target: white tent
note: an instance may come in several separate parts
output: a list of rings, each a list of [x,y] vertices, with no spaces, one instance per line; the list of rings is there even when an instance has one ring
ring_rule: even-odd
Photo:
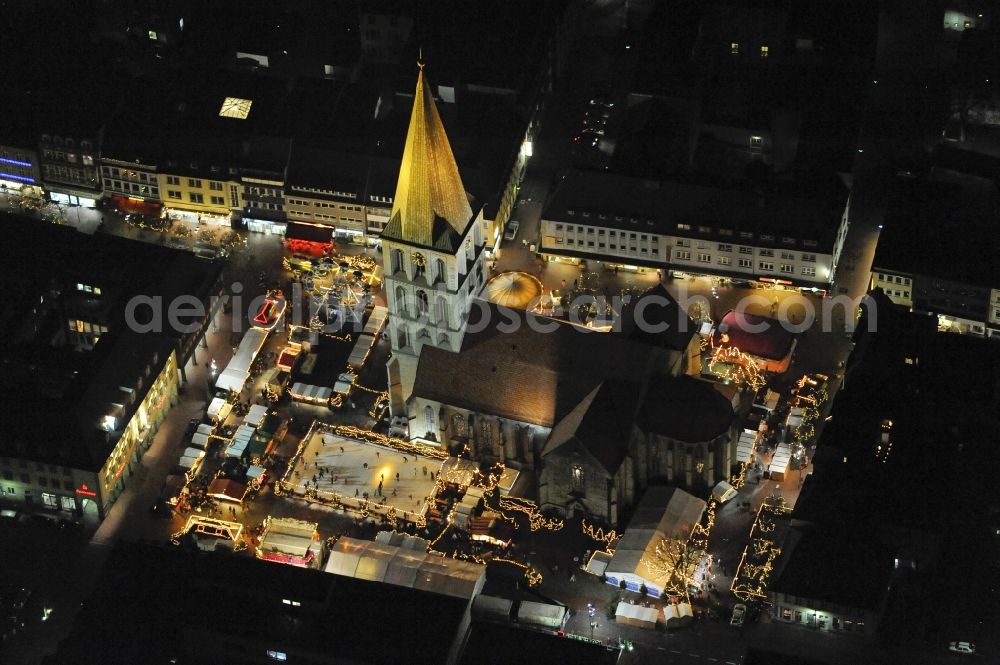
[[[358,564],[365,553],[367,541],[357,540],[351,538],[343,537],[335,542],[326,564],[325,572],[354,578]]]
[[[788,470],[791,459],[791,449],[789,443],[780,443],[776,449],[768,469],[771,479],[776,480],[783,480]]]
[[[665,571],[656,554],[657,548],[663,540],[682,548],[687,544],[706,507],[706,502],[677,488],[649,487],[639,504],[629,525],[616,546],[614,555],[609,562],[605,574],[610,584],[617,585],[623,580],[629,590],[638,591],[644,584],[651,596],[659,596],[672,571]]]
[[[207,448],[209,441],[209,436],[203,433],[197,432],[192,436],[191,444],[195,447],[203,449]]]
[[[361,368],[368,356],[370,350],[376,340],[374,336],[363,332],[357,339],[349,357],[348,362],[349,367],[356,369]]]
[[[733,498],[737,495],[737,490],[729,483],[725,481],[720,481],[713,489],[712,494],[712,498],[716,500],[719,504],[723,504]]]
[[[428,554],[421,550],[380,542],[366,541],[343,537],[335,542],[324,571],[331,573],[414,588],[468,600],[476,595],[485,581],[485,565]],[[384,536],[381,540],[393,540],[394,536]]]
[[[258,479],[265,473],[265,469],[259,466],[250,466],[246,473],[248,480]]]
[[[213,434],[214,430],[213,426],[207,423],[198,424],[197,433],[208,435]]]
[[[752,430],[743,430],[740,435],[737,445],[737,462],[741,463],[749,461],[755,445],[757,437],[757,433]]]
[[[655,627],[659,617],[659,610],[655,608],[647,607],[640,605],[635,605],[624,601],[620,601],[616,609],[616,622],[636,626],[642,628],[651,629]]]
[[[225,399],[221,397],[215,397],[210,403],[207,412],[208,417],[213,419],[224,420],[227,418],[232,409],[232,405]]]
[[[364,328],[363,333],[368,335],[377,336],[381,333],[387,319],[388,311],[386,307],[382,306],[375,306]]]
[[[567,611],[564,606],[555,605],[528,601],[521,601],[517,613],[517,618],[520,623],[528,623],[539,625],[558,630],[562,628]]]
[[[426,551],[402,548],[397,548],[390,565],[387,570],[384,579],[385,583],[411,588],[413,587],[420,569],[427,557]]]
[[[235,354],[216,381],[216,389],[227,390],[237,392],[241,391],[246,381],[249,377],[252,365],[267,338],[269,331],[254,327],[246,332]]]

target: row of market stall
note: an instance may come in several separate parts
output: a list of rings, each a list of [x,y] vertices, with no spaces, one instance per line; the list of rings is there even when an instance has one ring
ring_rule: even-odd
[[[485,566],[476,563],[450,558],[434,553],[428,553],[429,542],[424,539],[393,532],[380,532],[372,542],[343,536],[334,543],[324,570],[329,573],[350,577],[428,591],[443,595],[470,600],[478,594],[485,582]]]
[[[621,600],[616,608],[615,619],[617,623],[648,629],[655,629],[657,623],[663,623],[668,629],[681,628],[689,625],[695,620],[691,604],[687,602],[671,603],[666,605],[662,609],[629,603]]]

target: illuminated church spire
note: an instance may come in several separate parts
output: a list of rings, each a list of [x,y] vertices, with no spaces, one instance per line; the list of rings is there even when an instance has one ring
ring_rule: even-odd
[[[434,244],[436,218],[442,219],[461,236],[472,218],[472,211],[446,134],[435,104],[430,87],[424,75],[424,65],[421,59],[418,63],[419,70],[413,106],[390,220],[400,215],[401,239],[412,243],[429,246]]]

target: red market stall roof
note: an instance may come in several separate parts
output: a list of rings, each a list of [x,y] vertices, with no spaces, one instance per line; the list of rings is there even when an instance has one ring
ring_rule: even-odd
[[[211,482],[208,488],[207,495],[218,499],[237,503],[241,503],[247,491],[246,485],[233,480],[217,478]]]
[[[773,360],[780,360],[786,357],[791,350],[794,340],[794,335],[783,327],[779,320],[758,315],[731,310],[724,315],[715,333],[715,343],[719,346],[734,346],[745,353],[762,358]]]

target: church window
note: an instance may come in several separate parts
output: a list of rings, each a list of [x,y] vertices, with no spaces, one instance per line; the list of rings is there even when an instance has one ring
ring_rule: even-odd
[[[426,431],[429,433],[434,433],[435,427],[434,411],[432,407],[428,405],[424,410],[425,423]]]
[[[397,348],[403,348],[408,346],[408,334],[407,329],[405,325],[399,325],[397,328]]]
[[[395,289],[396,309],[396,313],[400,315],[407,315],[407,311],[406,294],[405,290],[401,285]]]
[[[447,277],[445,264],[442,259],[438,258],[439,259],[435,259],[435,279],[438,281],[446,281]]]
[[[393,274],[394,274],[403,270],[403,254],[401,250],[397,249],[393,249],[391,252],[391,269]]]
[[[423,290],[418,290],[416,294],[417,314],[418,317],[423,317],[427,315],[429,310],[427,293]]]
[[[435,322],[440,325],[447,324],[448,316],[448,303],[446,298],[440,296],[436,299],[435,318]]]
[[[576,494],[581,495],[585,494],[585,479],[583,466],[578,465],[573,465],[571,472],[571,491]]]

